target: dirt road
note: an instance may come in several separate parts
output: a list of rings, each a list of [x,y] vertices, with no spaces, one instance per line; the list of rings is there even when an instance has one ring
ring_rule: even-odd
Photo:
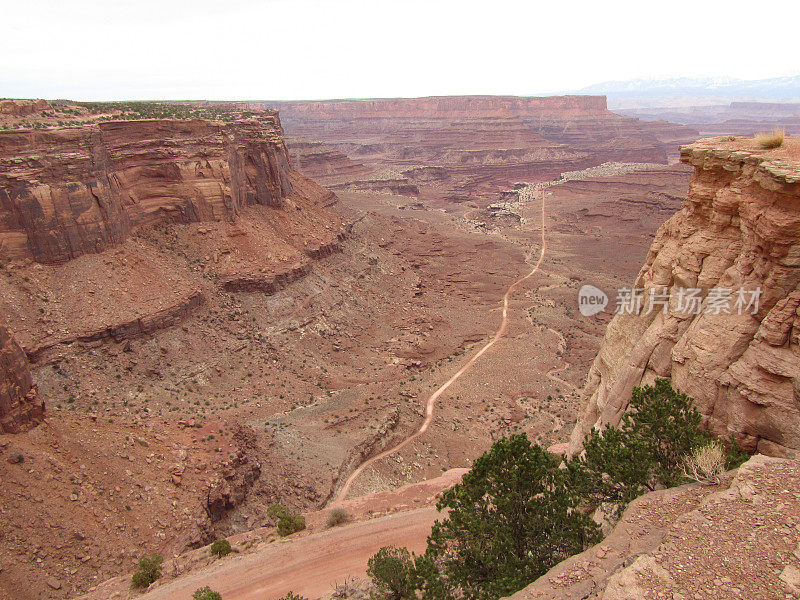
[[[262,550],[239,557],[233,556],[221,560],[208,567],[193,572],[138,597],[141,600],[191,600],[192,594],[198,588],[208,586],[220,593],[225,600],[274,600],[282,597],[290,590],[309,598],[317,598],[329,592],[336,583],[343,583],[348,576],[364,577],[368,559],[384,545],[404,546],[417,553],[424,551],[428,534],[438,514],[434,507],[427,507],[331,529],[319,533],[272,543]]]
[[[141,600],[190,600],[194,590],[206,585],[221,593],[224,600],[274,600],[292,591],[310,598],[317,598],[331,591],[333,586],[351,576],[364,576],[368,559],[382,547],[390,545],[403,546],[417,553],[424,551],[431,527],[438,514],[433,506],[360,522],[270,544],[263,549],[243,556],[228,557],[209,566],[192,572],[140,596]],[[507,328],[510,298],[518,286],[537,272],[542,264],[546,250],[544,194],[538,194],[542,202],[541,244],[538,259],[531,270],[508,287],[503,297],[501,322],[493,337],[449,379],[427,398],[425,419],[417,431],[397,445],[365,461],[348,478],[334,501],[335,506],[342,504],[358,476],[370,465],[399,450],[426,432],[432,421],[437,399],[484,355],[504,334]]]
[[[476,363],[505,333],[508,322],[508,312],[510,297],[519,285],[534,275],[539,269],[544,258],[547,246],[546,239],[545,212],[545,194],[540,191],[537,195],[541,201],[541,245],[538,259],[531,271],[510,285],[503,297],[503,305],[501,322],[493,337],[474,355],[449,379],[429,396],[426,403],[425,418],[418,430],[398,444],[370,458],[364,462],[348,477],[332,504],[335,505],[345,500],[354,482],[365,469],[374,463],[398,451],[426,432],[433,419],[435,406],[437,399],[456,381]]]

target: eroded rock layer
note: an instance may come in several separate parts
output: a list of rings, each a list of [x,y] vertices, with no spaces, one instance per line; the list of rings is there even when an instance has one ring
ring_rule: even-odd
[[[323,142],[334,147],[358,163],[380,167],[397,166],[400,173],[369,177],[351,189],[378,189],[408,195],[412,190],[407,185],[420,187],[414,194],[424,199],[441,199],[458,202],[472,200],[495,202],[500,193],[519,181],[544,181],[556,178],[562,173],[611,161],[666,163],[670,155],[677,155],[678,144],[697,140],[697,132],[688,127],[664,122],[651,124],[607,111],[605,96],[520,97],[500,96],[459,96],[404,99],[255,103],[280,110],[283,123],[290,134]],[[299,168],[313,177],[321,170],[320,163],[329,163],[323,170],[340,171],[341,160],[330,154],[316,153],[314,163]],[[433,184],[425,178],[416,177],[420,168],[444,169]],[[399,174],[408,179],[405,191],[396,192],[389,182]]]
[[[5,327],[0,324],[0,433],[15,433],[23,430],[39,422],[44,412],[44,403],[38,398],[38,393],[30,372],[27,358],[22,350]]]
[[[649,123],[615,114],[608,110],[604,96],[513,97],[509,96],[462,96],[382,100],[270,103],[279,108],[286,130],[329,142],[345,142],[348,137],[357,142],[360,135],[375,135],[372,146],[366,143],[361,151],[380,150],[380,144],[401,144],[404,140],[416,142],[405,149],[393,148],[396,158],[410,158],[432,146],[443,148],[463,146],[463,150],[497,149],[515,150],[566,144],[571,150],[595,155],[605,161],[666,162],[666,146],[671,146],[676,140],[693,141],[697,132],[685,126],[665,122]],[[464,146],[466,130],[472,130],[471,146]]]
[[[159,223],[232,220],[244,206],[256,204],[278,206],[291,191],[288,158],[277,113],[264,112],[262,116],[229,124],[199,120],[153,120],[117,121],[82,127],[0,132],[0,258],[30,258],[43,263],[60,263],[87,253],[100,251],[124,241],[133,231]]]
[[[752,139],[713,138],[682,148],[682,161],[695,167],[688,195],[681,210],[660,228],[633,288],[643,289],[642,309],[631,314],[617,314],[609,324],[603,345],[589,373],[582,411],[571,438],[570,451],[578,451],[585,434],[594,427],[616,424],[627,408],[632,388],[660,377],[671,378],[674,386],[693,397],[710,430],[716,434],[733,434],[748,450],[777,455],[800,454],[800,214],[800,148],[791,141],[777,150],[759,150]],[[650,292],[669,295],[668,307],[647,311]],[[687,300],[691,290],[699,290],[700,306]],[[750,302],[760,292],[758,307]]]

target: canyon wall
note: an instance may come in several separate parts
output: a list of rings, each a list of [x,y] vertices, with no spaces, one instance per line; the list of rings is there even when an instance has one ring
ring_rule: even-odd
[[[291,162],[292,168],[315,180],[319,183],[327,186],[331,184],[369,176],[374,169],[353,160],[341,152],[320,142],[316,142],[300,139],[287,139],[286,142]]]
[[[253,103],[258,107],[278,108],[289,135],[323,142],[348,156],[354,162],[380,169],[396,167],[403,169],[435,168],[443,170],[435,181],[419,180],[413,174],[383,173],[349,182],[352,189],[390,189],[391,184],[376,184],[375,180],[406,178],[404,190],[418,186],[420,199],[427,200],[497,202],[504,191],[521,181],[532,182],[557,179],[562,172],[582,169],[610,161],[666,163],[677,156],[678,144],[697,140],[698,133],[689,127],[663,122],[652,124],[609,112],[604,96],[513,97],[509,96],[456,96],[401,99]],[[307,160],[310,176],[326,169],[335,172],[342,169],[342,161],[330,154],[315,153],[313,161]]]
[[[119,243],[136,230],[159,223],[233,220],[243,206],[256,204],[278,206],[291,191],[288,157],[277,113],[265,112],[262,116],[227,124],[200,120],[157,120],[111,121],[80,127],[0,132],[0,259],[30,258],[41,263],[60,263],[90,252],[98,252]]]
[[[697,131],[683,125],[659,123],[651,124],[607,111],[605,96],[562,96],[540,97],[484,96],[456,96],[403,99],[262,103],[266,106],[279,108],[287,131],[328,142],[344,142],[347,137],[358,138],[358,133],[387,134],[410,126],[412,130],[427,122],[453,122],[457,126],[461,120],[473,125],[485,122],[484,128],[501,132],[506,142],[516,139],[517,145],[498,145],[496,140],[482,140],[481,135],[475,138],[495,148],[514,148],[527,141],[518,137],[525,129],[534,134],[540,147],[543,139],[551,143],[567,145],[573,150],[600,155],[599,161],[666,162],[667,155],[676,139],[685,143],[696,140]],[[516,125],[504,133],[501,128],[509,129],[509,123]]]
[[[610,323],[602,347],[590,371],[584,392],[585,402],[570,441],[570,452],[577,452],[585,435],[593,428],[617,424],[628,405],[632,388],[661,377],[671,378],[674,386],[694,398],[707,426],[714,434],[733,435],[750,451],[786,456],[800,455],[800,162],[800,148],[790,140],[777,150],[760,150],[753,139],[714,138],[681,148],[682,161],[694,167],[689,193],[680,211],[660,228],[633,288],[642,288],[643,306],[631,314],[616,314]],[[668,306],[646,311],[649,293],[670,293]],[[687,299],[693,288],[703,301],[699,306]]]
[[[26,355],[5,327],[0,324],[0,433],[14,433],[24,430],[40,421],[44,412],[44,403],[39,399],[37,389],[32,379]]]

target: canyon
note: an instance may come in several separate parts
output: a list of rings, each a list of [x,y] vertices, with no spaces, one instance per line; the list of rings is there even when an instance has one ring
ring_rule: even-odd
[[[24,398],[29,410],[15,430],[41,423],[28,433],[0,436],[3,457],[23,457],[23,462],[2,461],[7,544],[0,550],[1,592],[15,598],[69,598],[129,569],[136,558],[149,550],[179,556],[218,537],[242,535],[270,524],[264,508],[277,500],[304,513],[325,506],[359,464],[391,448],[418,429],[427,397],[496,332],[502,291],[532,269],[526,260],[540,246],[541,206],[535,198],[548,194],[548,236],[554,241],[533,286],[526,284],[510,298],[508,333],[441,397],[426,435],[364,469],[349,491],[352,498],[439,476],[443,468],[463,468],[498,437],[520,429],[544,445],[566,441],[578,408],[577,387],[599,344],[604,322],[585,323],[569,309],[577,282],[598,273],[608,238],[629,249],[603,268],[602,284],[634,276],[655,228],[678,205],[688,178],[682,167],[653,164],[646,171],[572,160],[582,152],[546,140],[511,118],[479,144],[469,130],[490,131],[488,122],[454,125],[455,132],[438,139],[445,123],[434,123],[429,145],[410,166],[345,151],[336,143],[285,138],[276,112],[231,106],[69,104],[58,101],[42,112],[10,117],[0,135],[2,191],[0,222],[0,310],[14,345],[8,380],[13,397],[2,405],[8,423]],[[514,172],[489,181],[473,199],[449,201],[446,187],[461,177],[456,164],[470,156],[470,146],[481,147],[467,167],[477,175],[483,163],[501,173],[504,159]],[[551,179],[545,191],[512,184]],[[530,377],[520,378],[503,366],[515,360]],[[441,164],[436,157],[446,154],[455,162]]]
[[[587,430],[619,419],[632,387],[664,375],[696,399],[712,432],[733,435],[749,449],[787,457],[795,451],[794,327],[795,146],[763,153],[750,140],[722,138],[677,150],[699,136],[691,127],[624,117],[607,110],[604,97],[456,97],[450,98],[280,103],[66,104],[61,101],[2,117],[15,128],[0,131],[0,436],[4,540],[0,550],[0,598],[131,598],[130,572],[138,556],[158,550],[166,559],[165,579],[147,593],[152,598],[188,593],[208,580],[224,588],[226,600],[284,593],[287,566],[301,565],[304,580],[290,589],[318,597],[331,587],[330,577],[363,576],[366,560],[385,538],[421,550],[437,499],[497,438],[519,431],[546,447],[577,451]],[[581,317],[575,300],[582,283],[616,290],[635,282],[637,287],[765,285],[765,296],[757,315],[646,315]],[[675,507],[648,544],[714,494],[697,486],[640,505]],[[306,515],[309,530],[280,543],[265,508],[276,501]],[[241,554],[220,562],[210,560],[206,544],[226,536]],[[331,506],[345,506],[354,523],[329,532],[324,520]],[[347,560],[319,563],[331,539],[351,547]],[[770,478],[794,474],[789,463],[752,463]],[[751,469],[724,484],[740,490],[757,480]],[[631,555],[602,550],[611,573]],[[243,586],[239,565],[248,565],[253,581]]]

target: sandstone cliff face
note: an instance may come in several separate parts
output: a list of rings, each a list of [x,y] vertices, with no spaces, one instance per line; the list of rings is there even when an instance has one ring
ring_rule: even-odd
[[[0,324],[0,433],[16,433],[36,424],[44,414],[44,403],[38,398],[37,389],[33,382],[29,367],[27,358],[22,350],[5,327]]]
[[[124,241],[134,230],[160,223],[233,220],[242,207],[255,204],[278,206],[291,191],[288,158],[277,113],[266,113],[260,118],[228,124],[198,120],[119,121],[72,128],[0,132],[0,259],[31,258],[42,263],[60,263],[90,252],[98,252]]]
[[[590,428],[616,424],[627,408],[632,388],[660,377],[671,378],[674,386],[693,397],[710,430],[716,434],[734,434],[747,449],[775,455],[800,455],[800,166],[796,144],[770,151],[757,150],[753,140],[715,138],[682,148],[682,160],[696,168],[682,209],[660,228],[634,287],[643,288],[645,300],[652,289],[672,293],[667,310],[615,316],[609,324],[603,346],[590,371],[584,392],[585,402],[570,442],[570,452],[579,450],[582,440]],[[758,311],[736,309],[737,289],[751,291],[762,290]],[[732,289],[728,306],[731,313],[710,311],[709,289]],[[700,288],[704,303],[700,312],[680,301],[680,289]]]
[[[361,163],[352,160],[341,152],[320,142],[316,142],[299,139],[287,139],[287,147],[293,168],[323,185],[327,186],[340,182],[368,176],[372,173],[373,169]]]

